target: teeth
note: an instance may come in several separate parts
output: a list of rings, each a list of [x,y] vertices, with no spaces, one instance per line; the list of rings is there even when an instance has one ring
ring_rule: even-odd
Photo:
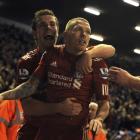
[[[48,35],[43,38],[47,39],[54,39],[54,36],[50,35]]]
[[[86,43],[84,40],[79,41],[83,44]]]

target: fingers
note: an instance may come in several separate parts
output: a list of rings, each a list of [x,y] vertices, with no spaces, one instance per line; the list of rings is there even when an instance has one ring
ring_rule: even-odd
[[[91,120],[89,125],[89,129],[93,131],[93,133],[97,134],[98,133],[100,128],[102,128],[102,123],[98,120],[94,119],[96,120]]]
[[[82,73],[86,74],[92,72],[93,68],[92,70],[92,60],[89,54],[87,53],[86,52],[76,64],[76,70],[80,72],[81,73]]]
[[[77,103],[74,103],[72,106],[72,112],[71,116],[78,115],[80,115],[78,114],[82,111],[82,107],[81,104]]]
[[[78,102],[75,102],[75,101],[77,101],[77,99],[73,97],[70,98],[68,98],[71,102],[69,103],[69,105],[71,109],[72,115],[78,115],[82,111],[82,105],[79,103]],[[74,101],[74,102],[73,102]]]
[[[117,80],[117,76],[121,70],[120,68],[116,67],[112,67],[110,68],[109,69],[109,80],[113,81]]]
[[[110,67],[109,70],[109,74],[116,74],[121,71],[121,68],[115,67]]]
[[[73,109],[72,112],[72,116],[76,115],[80,115],[78,114],[80,113],[82,109]]]
[[[81,74],[82,73],[87,74],[93,71],[94,70],[90,67],[83,67],[78,70]]]
[[[98,133],[100,126],[95,120],[92,130],[92,131],[96,133],[94,134]]]
[[[81,69],[81,72],[85,74],[87,74],[93,71],[92,66],[92,61],[91,63],[87,63],[84,65],[83,66]]]
[[[121,70],[121,68],[113,66],[111,66],[110,69],[113,70]]]
[[[88,67],[83,67],[81,70],[82,73],[87,74],[91,72],[92,72],[93,69],[92,68],[87,66]]]
[[[77,101],[77,99],[73,97],[69,97],[71,98],[67,98],[67,100],[73,101]]]

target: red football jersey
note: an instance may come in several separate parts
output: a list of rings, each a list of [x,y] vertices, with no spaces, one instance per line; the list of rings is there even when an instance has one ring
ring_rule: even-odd
[[[34,71],[38,65],[39,62],[42,55],[42,52],[41,54],[38,48],[36,49],[35,49],[27,53],[27,54],[20,58],[17,64],[17,84],[20,84],[28,80],[30,76]]]
[[[77,98],[78,102],[81,103],[83,108],[80,114],[77,116],[70,117],[59,114],[47,116],[42,119],[42,124],[47,125],[63,125],[68,126],[73,125],[80,126],[84,123],[87,117],[88,113],[88,106],[91,99],[93,95],[95,95],[97,100],[107,100],[109,99],[108,90],[108,69],[103,59],[97,59],[93,60],[93,72],[92,72],[88,74],[84,74],[80,73],[75,70],[75,65],[76,61],[81,57],[79,56],[75,56],[68,53],[62,48],[54,48],[49,50],[49,52],[45,53],[44,54],[40,62],[38,67],[35,72],[34,75],[41,79],[47,75],[46,84],[46,96],[46,101],[49,102],[59,102],[69,97],[73,97]],[[46,121],[46,123],[43,122],[44,118]]]

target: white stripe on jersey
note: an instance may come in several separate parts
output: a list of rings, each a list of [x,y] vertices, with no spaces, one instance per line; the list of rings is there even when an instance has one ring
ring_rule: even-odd
[[[102,84],[102,95],[108,95],[108,91],[109,89],[107,84]]]

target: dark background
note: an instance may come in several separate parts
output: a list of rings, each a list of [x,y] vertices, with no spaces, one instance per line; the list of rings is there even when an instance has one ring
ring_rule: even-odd
[[[134,27],[139,24],[140,24],[140,7],[136,7],[129,5],[125,3],[121,0],[22,0],[0,0],[1,4],[0,11],[0,17],[4,17],[24,23],[29,24],[31,24],[31,20],[35,11],[43,8],[47,8],[53,10],[60,22],[60,32],[62,32],[67,21],[71,18],[80,16],[88,19],[90,23],[92,28],[92,32],[94,32],[102,35],[106,38],[105,39],[103,43],[108,43],[114,45],[117,50],[117,53],[121,53],[126,55],[135,56],[133,55],[140,57],[132,52],[135,47],[140,48],[140,32],[134,30]],[[102,12],[100,16],[95,16],[91,14],[84,12],[83,9],[86,6],[93,6],[98,8],[102,10]],[[96,44],[101,43],[93,40],[91,41]]]

